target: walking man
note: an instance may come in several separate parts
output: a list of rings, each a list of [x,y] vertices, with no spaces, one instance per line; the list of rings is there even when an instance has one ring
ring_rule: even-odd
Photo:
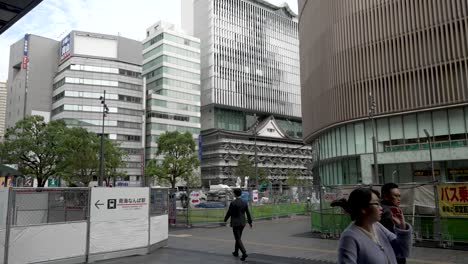
[[[381,204],[383,211],[380,222],[386,228],[393,233],[395,233],[394,228],[395,224],[392,219],[392,216],[402,214],[402,210],[400,209],[401,197],[400,191],[398,185],[394,183],[385,183],[381,188],[381,193],[382,199]],[[406,264],[406,259],[397,255],[397,264]]]
[[[248,204],[240,198],[242,193],[241,189],[234,189],[234,194],[236,198],[235,200],[231,202],[231,203],[224,219],[224,222],[227,222],[228,219],[231,218],[231,225],[233,232],[235,240],[235,249],[233,253],[232,251],[233,256],[238,257],[239,255],[239,248],[242,254],[241,260],[244,262],[248,255],[247,254],[244,246],[241,239],[243,230],[246,224],[246,220],[245,215],[247,215],[247,221],[251,229],[252,227],[252,221],[250,213],[248,208]]]

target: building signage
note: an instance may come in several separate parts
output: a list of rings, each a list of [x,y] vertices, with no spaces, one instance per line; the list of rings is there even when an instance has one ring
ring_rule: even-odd
[[[448,171],[450,175],[468,175],[468,169],[464,168],[466,169],[449,169],[449,171]]]
[[[144,218],[148,216],[148,212],[149,190],[146,188],[92,188],[91,218],[97,221],[104,220],[102,221],[122,220],[129,219]]]
[[[29,42],[29,34],[26,34],[24,37],[24,46],[23,50],[22,67],[23,69],[27,69],[28,58]]]
[[[468,217],[468,184],[439,184],[438,186],[440,215],[445,216]]]
[[[258,202],[259,195],[258,190],[253,190],[252,193],[252,201],[254,202]]]
[[[416,176],[432,176],[432,171],[430,170],[415,170],[414,172],[413,170],[413,175]],[[435,176],[439,176],[440,174],[440,170],[434,170],[434,174]]]
[[[70,56],[71,52],[71,47],[70,34],[68,34],[61,42],[60,55],[60,59],[61,61],[65,59]]]
[[[190,194],[190,203],[195,206],[196,205],[200,204],[201,200],[200,202],[200,193],[196,191],[192,191]]]

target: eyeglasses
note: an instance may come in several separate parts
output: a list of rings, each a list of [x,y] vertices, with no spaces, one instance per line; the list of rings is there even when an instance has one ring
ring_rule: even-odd
[[[377,206],[381,206],[381,204],[377,202],[373,203],[369,203],[369,206],[373,205]]]

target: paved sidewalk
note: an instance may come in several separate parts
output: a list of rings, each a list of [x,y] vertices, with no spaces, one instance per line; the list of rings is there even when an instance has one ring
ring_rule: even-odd
[[[249,255],[246,263],[277,264],[300,264],[304,263],[315,264],[336,263],[336,255],[337,241],[314,238],[310,232],[309,217],[297,217],[258,222],[254,222],[254,229],[244,229],[243,240]],[[243,263],[231,255],[234,245],[231,228],[227,227],[214,227],[212,228],[198,228],[170,230],[169,247],[158,250],[151,255],[131,257],[101,262],[98,264],[119,264],[128,263],[155,264],[180,263],[189,264],[194,263],[213,264],[224,263],[228,264],[235,263]],[[464,251],[415,247],[412,252],[411,258],[408,259],[408,263],[427,264],[449,264],[468,263],[468,252]]]

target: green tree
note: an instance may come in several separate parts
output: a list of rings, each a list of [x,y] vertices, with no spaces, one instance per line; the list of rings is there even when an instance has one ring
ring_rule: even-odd
[[[289,169],[287,172],[287,182],[288,186],[292,187],[293,186],[297,186],[299,185],[301,180],[300,180],[296,171],[294,170]]]
[[[146,170],[147,177],[157,177],[159,182],[166,182],[170,183],[171,187],[174,188],[179,178],[186,180],[199,165],[198,157],[195,152],[195,143],[192,134],[188,132],[182,133],[176,131],[171,132],[167,132],[159,136],[156,142],[158,146],[157,156],[162,155],[163,159],[161,163],[158,163],[154,160],[148,163]]]
[[[63,160],[63,149],[60,145],[66,132],[66,127],[64,121],[52,121],[48,123],[44,122],[43,116],[28,116],[17,122],[14,127],[8,128],[5,134],[4,142],[1,145],[0,152],[5,162],[18,164],[20,172],[26,175],[33,175],[37,180],[39,187],[43,187],[47,179],[52,176],[56,176],[61,174],[61,168],[60,164]]]
[[[269,181],[268,177],[268,173],[266,169],[263,167],[259,167],[258,169],[257,167],[258,173],[258,184],[267,184]],[[258,186],[257,187],[258,189]]]
[[[248,176],[250,177],[250,180],[252,180],[254,172],[254,169],[251,162],[247,156],[243,154],[241,154],[236,168],[234,172],[234,173],[236,177],[240,177],[242,183],[246,182],[245,181],[245,177]]]
[[[104,141],[104,164],[105,168],[104,173],[106,178],[110,180],[111,178],[115,178],[117,176],[125,177],[126,173],[121,171],[117,173],[117,168],[123,168],[126,164],[127,153],[121,148],[119,143],[106,138]]]
[[[100,165],[100,139],[95,133],[91,132],[84,128],[78,127],[66,128],[66,136],[61,143],[62,151],[64,158],[60,165],[62,169],[64,177],[70,185],[76,185],[80,182],[87,187],[92,180],[99,175]],[[104,139],[104,164],[105,168],[104,177],[109,179],[123,173],[115,170],[125,165],[124,157],[126,152],[119,148],[119,144],[109,139]]]
[[[64,177],[70,185],[75,185],[80,182],[87,186],[93,179],[93,177],[97,175],[99,168],[99,153],[100,141],[96,134],[80,127],[73,128],[68,128],[67,132],[67,136],[63,141],[61,145],[64,150],[64,161],[62,162]]]

